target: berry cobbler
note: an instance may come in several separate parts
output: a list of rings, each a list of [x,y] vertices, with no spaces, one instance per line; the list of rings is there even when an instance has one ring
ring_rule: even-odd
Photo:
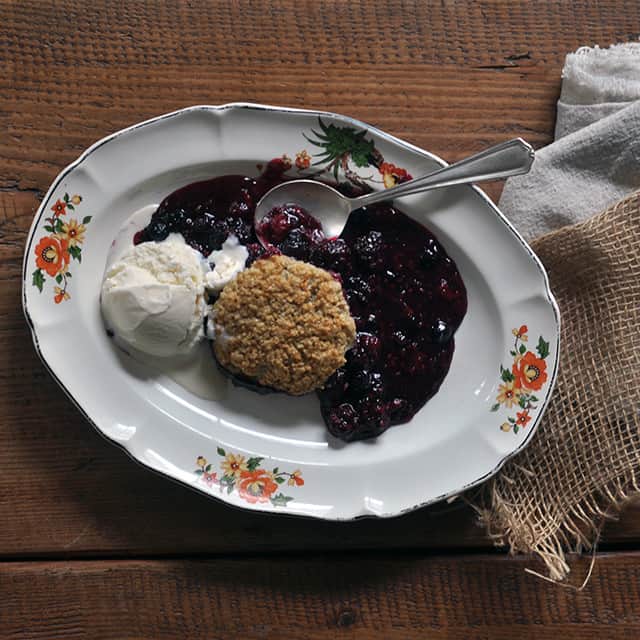
[[[429,230],[387,202],[353,211],[340,238],[327,238],[312,213],[290,203],[274,209],[258,224],[259,240],[252,222],[257,201],[272,187],[288,180],[277,160],[270,163],[259,178],[229,175],[191,184],[170,194],[159,206],[148,226],[136,234],[134,243],[165,240],[170,234],[181,233],[187,244],[205,256],[219,250],[231,235],[247,248],[246,268],[262,259],[283,255],[330,273],[340,286],[356,331],[354,339],[340,342],[347,352],[313,378],[324,419],[331,434],[346,442],[378,436],[391,426],[407,422],[438,391],[448,371],[454,351],[454,336],[467,310],[466,288],[454,262]],[[236,367],[229,367],[230,357],[221,362],[220,349],[213,348],[219,364],[239,384],[247,384],[247,376]],[[265,375],[251,380],[264,392],[278,387],[260,382],[275,379]],[[286,384],[297,391],[312,388],[289,380]],[[355,195],[339,184],[337,188],[348,196]],[[270,327],[262,327],[262,335],[269,335]],[[213,294],[214,321],[217,294]],[[273,333],[281,333],[281,327],[273,326]]]

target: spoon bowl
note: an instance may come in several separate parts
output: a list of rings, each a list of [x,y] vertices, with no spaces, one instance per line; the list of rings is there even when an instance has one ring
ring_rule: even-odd
[[[353,199],[349,199],[332,187],[324,183],[308,179],[301,179],[280,184],[274,187],[265,194],[257,204],[254,216],[254,224],[256,225],[274,208],[289,204],[295,204],[311,214],[319,221],[326,237],[331,238],[339,236],[344,228],[347,219],[353,208]],[[258,237],[262,243],[261,234],[257,233]]]
[[[254,215],[254,225],[260,242],[266,244],[259,231],[260,223],[271,210],[286,204],[294,204],[302,208],[317,220],[328,238],[336,237],[341,234],[351,211],[378,202],[392,200],[399,197],[442,187],[503,178],[528,172],[534,160],[534,149],[520,137],[492,147],[435,172],[397,185],[389,189],[378,191],[355,198],[347,198],[334,188],[326,184],[314,180],[304,179],[285,182],[271,189],[261,198],[256,207]]]

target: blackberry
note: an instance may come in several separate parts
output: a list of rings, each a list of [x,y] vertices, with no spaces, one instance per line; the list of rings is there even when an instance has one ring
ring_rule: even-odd
[[[391,424],[391,420],[384,403],[377,399],[367,399],[359,405],[360,413],[360,423],[357,435],[357,439],[376,437],[388,429]]]
[[[352,405],[348,403],[343,403],[333,408],[328,413],[327,425],[330,432],[334,436],[347,441],[352,440],[357,433],[358,419],[358,414]]]
[[[367,234],[361,237],[355,242],[354,247],[356,255],[362,264],[373,270],[377,269],[381,264],[381,253],[383,245],[382,233],[378,231],[369,231]]]
[[[345,287],[348,299],[350,297],[358,301],[363,304],[365,304],[370,300],[373,293],[373,289],[370,282],[359,276],[349,276],[345,282]]]
[[[351,251],[345,240],[339,239],[328,240],[318,245],[314,250],[312,254],[312,261],[318,266],[330,270],[337,271],[343,273],[350,270],[351,262]]]
[[[400,398],[394,398],[394,399],[386,403],[386,410],[392,422],[396,423],[396,424],[408,421],[413,416],[413,409],[411,404],[406,399]]]
[[[241,244],[247,244],[252,238],[252,231],[250,226],[240,218],[227,217],[224,221],[230,233],[236,236]]]
[[[310,255],[310,241],[301,229],[293,229],[288,235],[278,246],[282,253],[289,256],[302,260],[308,260]]]

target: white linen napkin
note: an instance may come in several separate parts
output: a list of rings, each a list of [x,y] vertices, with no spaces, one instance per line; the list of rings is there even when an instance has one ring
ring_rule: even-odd
[[[615,44],[607,49],[583,47],[566,56],[562,77],[561,95],[557,107],[557,118],[554,142],[536,152],[536,158],[529,174],[512,178],[507,181],[499,204],[500,208],[528,241],[544,233],[588,218],[640,187],[640,43]]]

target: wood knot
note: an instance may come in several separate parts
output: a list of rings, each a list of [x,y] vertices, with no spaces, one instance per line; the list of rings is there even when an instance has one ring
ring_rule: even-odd
[[[338,627],[348,627],[352,625],[356,622],[356,615],[354,611],[350,609],[345,609],[338,614],[337,623]]]

